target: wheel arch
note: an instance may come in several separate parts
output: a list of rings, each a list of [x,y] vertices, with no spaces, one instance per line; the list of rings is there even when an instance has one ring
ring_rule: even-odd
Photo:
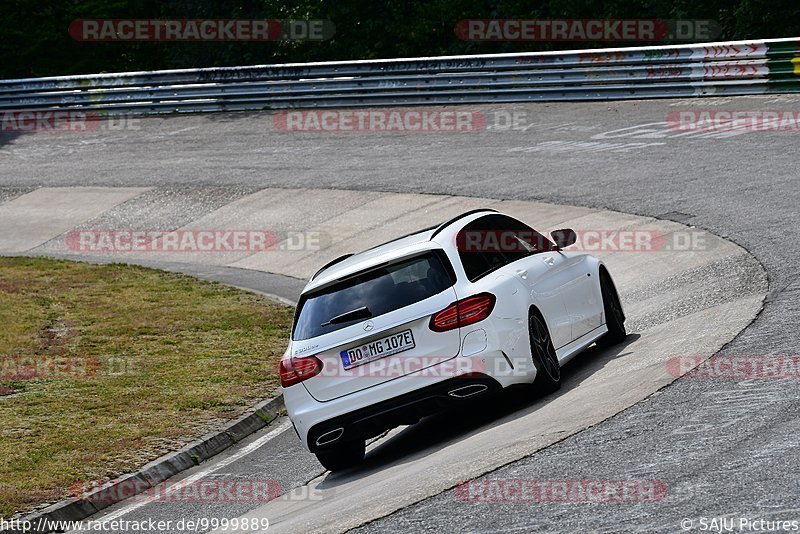
[[[598,289],[600,292],[601,298],[602,300],[602,295],[601,282],[603,277],[607,278],[610,284],[611,290],[614,291],[619,302],[619,305],[622,312],[623,320],[627,319],[626,318],[624,307],[620,298],[619,297],[619,293],[612,275],[611,274],[608,269],[602,261],[597,260],[598,264],[597,272],[598,280]]]

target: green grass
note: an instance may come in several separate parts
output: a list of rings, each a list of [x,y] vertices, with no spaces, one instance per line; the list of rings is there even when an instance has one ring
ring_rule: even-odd
[[[99,482],[129,472],[238,416],[259,399],[272,395],[277,387],[276,363],[284,351],[293,309],[239,290],[185,276],[126,265],[93,265],[38,258],[0,258],[0,518],[69,496],[72,488]]]

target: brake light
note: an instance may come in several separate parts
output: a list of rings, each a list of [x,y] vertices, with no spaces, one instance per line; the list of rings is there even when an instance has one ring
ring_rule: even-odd
[[[322,370],[323,366],[322,362],[315,356],[307,356],[300,358],[295,358],[291,356],[285,355],[279,363],[279,374],[282,387],[287,387],[301,382],[319,374]]]
[[[442,332],[470,325],[483,320],[491,314],[497,298],[492,293],[481,293],[476,295],[462,299],[451,304],[446,308],[438,312],[431,317],[429,325],[430,329],[437,332]]]

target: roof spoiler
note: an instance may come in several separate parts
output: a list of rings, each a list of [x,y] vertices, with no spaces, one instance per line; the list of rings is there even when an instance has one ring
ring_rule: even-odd
[[[463,218],[473,214],[482,212],[486,212],[499,213],[495,210],[490,208],[481,208],[477,209],[474,209],[463,213],[439,225],[433,233],[430,238],[431,241],[439,233],[452,224]]]
[[[338,257],[331,261],[326,264],[317,271],[310,279],[313,280],[321,273],[325,270],[334,265],[354,255],[353,253],[349,253]]]

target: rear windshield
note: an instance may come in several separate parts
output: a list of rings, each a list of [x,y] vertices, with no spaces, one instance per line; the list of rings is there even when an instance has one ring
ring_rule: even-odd
[[[454,284],[455,278],[452,268],[443,251],[432,251],[426,253],[379,266],[348,278],[332,286],[302,296],[298,306],[292,340],[303,340],[319,336],[410,305],[442,292]]]

